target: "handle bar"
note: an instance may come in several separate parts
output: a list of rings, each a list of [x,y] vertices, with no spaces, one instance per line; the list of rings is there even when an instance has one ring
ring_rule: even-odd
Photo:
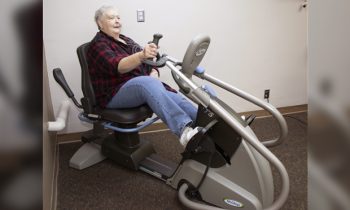
[[[160,56],[159,52],[158,54],[157,52],[156,61],[153,61],[153,59],[147,59],[141,62],[153,67],[161,67],[165,66],[166,59],[166,55]],[[153,35],[153,40],[147,43],[154,43],[158,48],[159,42],[159,40],[164,36],[161,34],[157,33]]]
[[[67,95],[74,103],[78,108],[82,108],[82,107],[77,101],[74,96],[74,94],[67,83],[63,74],[60,68],[55,68],[53,71],[53,75],[57,83],[63,88]]]

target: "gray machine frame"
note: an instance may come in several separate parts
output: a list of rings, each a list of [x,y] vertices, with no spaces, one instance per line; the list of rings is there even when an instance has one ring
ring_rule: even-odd
[[[280,209],[288,198],[289,190],[289,179],[288,174],[284,166],[280,161],[266,146],[275,146],[282,143],[287,135],[288,131],[286,121],[277,109],[271,105],[204,72],[195,72],[196,68],[202,59],[209,46],[210,38],[205,35],[199,35],[193,39],[187,50],[183,61],[181,70],[175,66],[179,61],[169,56],[166,65],[178,78],[177,83],[185,89],[185,94],[190,98],[210,109],[220,117],[238,133],[244,139],[237,153],[232,157],[231,166],[226,166],[221,169],[209,170],[206,179],[206,184],[203,183],[201,193],[205,200],[223,208],[229,208],[236,204],[238,207],[242,204],[247,209],[263,209],[267,210]],[[208,81],[240,97],[257,105],[271,113],[273,117],[277,120],[280,130],[280,136],[276,139],[260,142],[249,127],[245,127],[227,110],[216,101],[211,99],[210,95],[192,80],[192,74]],[[176,185],[181,176],[191,179],[193,177],[198,177],[197,173],[204,170],[204,165],[200,166],[194,161],[190,160],[180,166],[186,169],[178,169],[174,178],[170,180],[172,185]],[[282,183],[281,193],[273,202],[273,182],[269,163],[273,164],[281,175]],[[185,190],[188,186],[185,184],[180,187],[179,196],[184,205],[196,209],[207,209],[208,206],[193,202],[184,195]],[[247,166],[240,161],[234,160],[239,156],[239,152],[245,153],[245,157],[250,159],[252,164],[250,168],[251,172],[244,170]],[[246,196],[247,203],[241,200],[232,200],[232,205],[224,202],[226,198],[237,196],[237,188],[241,194]],[[250,191],[245,189],[249,188],[247,181],[257,180],[256,186],[251,187]],[[244,188],[232,180],[236,180],[235,179],[247,184]],[[235,168],[240,165],[245,165],[245,167]],[[215,191],[219,186],[222,186],[219,191]],[[257,188],[262,189],[258,192]],[[215,206],[210,208],[217,209]],[[237,163],[238,165],[232,164]]]
[[[173,188],[178,189],[179,199],[186,206],[193,209],[234,209],[239,208],[259,210],[273,210],[280,209],[287,199],[289,191],[289,178],[286,170],[284,166],[277,157],[270,152],[266,147],[276,146],[283,142],[288,132],[287,125],[283,117],[277,109],[270,104],[224,82],[202,71],[195,71],[204,56],[209,46],[210,38],[205,35],[198,35],[193,39],[184,56],[183,63],[167,55],[165,64],[171,71],[176,81],[184,94],[195,102],[211,110],[223,120],[242,137],[242,142],[230,161],[231,165],[227,164],[219,168],[209,168],[206,174],[204,181],[199,188],[199,192],[202,198],[206,203],[193,201],[184,194],[189,189],[189,184],[196,185],[199,183],[206,169],[205,165],[194,160],[188,159],[178,165],[162,159],[155,154],[146,157],[140,162],[139,169],[156,177],[161,179]],[[238,116],[234,115],[219,103],[199,85],[192,80],[193,75],[210,82],[270,112],[277,121],[280,129],[280,136],[276,139],[265,141],[260,141],[249,127],[242,124],[241,120],[237,120]],[[70,161],[70,166],[79,169],[83,169],[99,162],[106,158],[101,152],[101,146],[92,142],[84,144],[74,155]],[[270,163],[277,169],[281,176],[282,184],[281,192],[278,197],[274,200],[274,192],[273,181]],[[80,120],[92,122],[81,116]],[[176,68],[180,64],[181,68]]]

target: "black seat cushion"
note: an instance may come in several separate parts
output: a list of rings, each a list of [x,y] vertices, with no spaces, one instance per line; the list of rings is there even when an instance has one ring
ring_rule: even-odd
[[[101,116],[103,120],[109,121],[121,124],[135,124],[145,120],[146,119],[152,116],[153,112],[147,105],[143,105],[138,107],[133,108],[121,109],[96,109],[96,113],[97,113]]]

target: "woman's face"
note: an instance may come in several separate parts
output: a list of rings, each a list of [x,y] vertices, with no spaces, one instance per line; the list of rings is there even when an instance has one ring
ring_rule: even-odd
[[[121,23],[120,17],[117,10],[115,9],[109,9],[105,11],[105,12],[102,16],[98,22],[101,30],[105,33],[112,37],[116,38],[120,36],[119,35],[121,31],[122,24]]]

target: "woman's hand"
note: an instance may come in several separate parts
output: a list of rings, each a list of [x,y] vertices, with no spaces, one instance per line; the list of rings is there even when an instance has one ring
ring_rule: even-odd
[[[144,48],[143,51],[140,51],[122,59],[120,61],[118,65],[118,72],[121,73],[125,73],[130,71],[134,69],[141,64],[143,60],[148,59],[152,59],[156,57],[158,52],[158,48],[157,47],[154,43],[149,43],[151,44],[147,44]]]
[[[146,45],[141,53],[142,53],[142,60],[151,58],[152,59],[156,57],[158,53],[158,47],[153,43],[151,43]]]

